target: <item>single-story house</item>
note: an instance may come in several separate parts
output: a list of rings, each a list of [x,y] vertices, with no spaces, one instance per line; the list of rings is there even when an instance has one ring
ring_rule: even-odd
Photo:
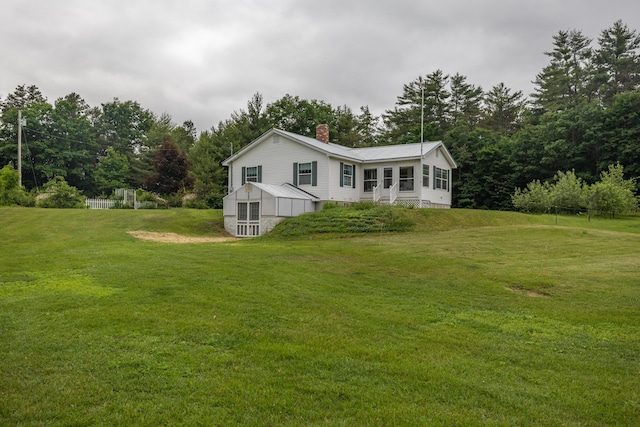
[[[457,165],[442,141],[409,144],[354,148],[350,148],[329,142],[328,125],[319,125],[316,131],[316,139],[277,129],[270,130],[224,161],[223,165],[229,168],[228,179],[229,193],[224,199],[223,207],[225,227],[235,237],[263,235],[285,218],[320,209],[327,202],[351,203],[362,201],[370,201],[389,204],[398,204],[422,208],[449,208],[451,204],[452,171]]]

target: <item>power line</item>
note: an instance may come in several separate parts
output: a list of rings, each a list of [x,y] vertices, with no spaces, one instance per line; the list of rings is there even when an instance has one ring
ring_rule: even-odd
[[[73,139],[51,134],[33,129],[29,127],[29,131],[45,136],[62,140],[69,142],[74,142],[84,144],[90,144],[91,142],[81,140]],[[159,151],[175,151],[175,149],[170,149],[149,147],[150,150]],[[178,151],[184,152],[178,147]],[[23,131],[24,133],[24,128]]]
[[[29,154],[30,163],[36,189],[38,191],[39,191],[37,179],[34,167],[34,160],[29,148],[26,137],[26,131],[25,133],[23,128],[22,130],[24,135],[23,134],[24,140],[24,144],[27,149],[27,151]]]
[[[86,141],[67,138],[61,136],[48,134],[48,133],[29,128],[30,131],[38,134],[46,136],[52,138],[63,140],[68,142],[72,142],[88,144],[90,143]]]

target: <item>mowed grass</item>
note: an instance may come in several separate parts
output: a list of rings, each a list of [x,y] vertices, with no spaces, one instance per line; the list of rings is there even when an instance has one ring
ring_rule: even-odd
[[[0,425],[420,425],[516,425],[575,426],[638,425],[640,408],[640,216],[611,220],[545,216],[462,210],[407,210],[415,225],[410,232],[277,236],[223,243],[179,244],[140,241],[126,233],[131,230],[173,232],[197,236],[221,235],[221,211],[103,211],[0,208],[2,251],[0,266]]]

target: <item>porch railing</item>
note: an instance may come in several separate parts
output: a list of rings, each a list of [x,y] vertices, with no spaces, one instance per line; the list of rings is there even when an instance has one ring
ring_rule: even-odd
[[[378,202],[381,199],[382,195],[382,183],[380,183],[373,188],[373,200],[374,202]]]
[[[390,205],[394,204],[398,196],[399,187],[398,186],[398,182],[395,182],[389,189],[389,201]]]

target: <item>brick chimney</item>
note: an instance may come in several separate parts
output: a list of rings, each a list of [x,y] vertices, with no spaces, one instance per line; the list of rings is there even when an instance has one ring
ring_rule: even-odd
[[[328,124],[321,124],[316,127],[316,139],[320,141],[328,144],[329,142],[329,128]]]

